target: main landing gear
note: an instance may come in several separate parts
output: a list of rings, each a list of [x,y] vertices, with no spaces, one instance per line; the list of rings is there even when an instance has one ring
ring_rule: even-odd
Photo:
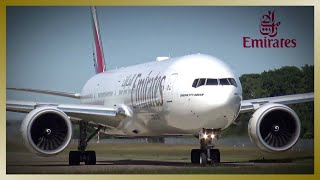
[[[87,139],[87,132],[88,122],[84,121],[80,121],[80,135],[78,147],[78,151],[70,151],[69,154],[69,165],[80,165],[80,162],[84,162],[87,165],[95,165],[96,163],[96,155],[95,151],[85,151],[87,146],[87,143],[101,130],[102,126],[98,127]]]
[[[221,131],[222,130],[207,129],[203,129],[199,132],[200,148],[201,149],[192,149],[191,154],[191,162],[194,164],[198,164],[205,165],[210,163],[210,164],[214,165],[220,163],[220,151],[217,149],[213,149],[214,145],[212,144],[212,140],[218,137]]]

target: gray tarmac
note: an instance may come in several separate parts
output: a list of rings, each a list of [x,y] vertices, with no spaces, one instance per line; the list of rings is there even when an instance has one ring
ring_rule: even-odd
[[[97,155],[97,165],[88,166],[83,164],[79,166],[68,166],[68,151],[77,149],[77,139],[73,139],[67,149],[59,155],[51,157],[44,157],[38,156],[28,151],[23,144],[19,130],[19,125],[7,126],[6,157],[6,173],[9,174],[271,174],[314,174],[314,144],[313,139],[309,140],[301,140],[290,150],[284,153],[275,154],[265,153],[261,151],[250,141],[248,137],[232,137],[222,138],[215,143],[220,150],[222,163],[215,166],[204,166],[190,164],[190,151],[194,148],[198,148],[200,142],[195,138],[165,138],[163,143],[151,143],[146,139],[100,139],[98,144],[97,139],[93,139],[88,146],[88,150],[95,150]]]
[[[204,166],[190,164],[190,150],[197,147],[193,145],[178,144],[144,143],[102,143],[96,144],[92,143],[88,146],[97,151],[97,165],[92,165],[68,166],[68,151],[76,148],[76,144],[71,144],[69,148],[61,154],[51,157],[41,157],[29,152],[21,147],[21,144],[17,145],[7,142],[6,169],[6,174],[249,174],[292,174],[314,174],[314,163],[313,150],[294,149],[281,155],[263,153],[255,148],[246,147],[220,146],[222,163],[215,166]]]

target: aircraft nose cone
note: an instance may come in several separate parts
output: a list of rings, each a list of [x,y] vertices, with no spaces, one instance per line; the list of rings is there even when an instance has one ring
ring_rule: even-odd
[[[221,104],[221,109],[223,109],[224,115],[226,118],[228,122],[228,125],[230,125],[237,117],[238,116],[241,104],[241,96],[235,91],[237,90],[231,90],[225,94],[225,99],[223,104]]]
[[[222,129],[228,127],[235,119],[238,115],[238,114],[240,107],[241,98],[242,97],[237,94],[236,93],[236,89],[230,86],[226,86],[220,89],[216,89],[216,92],[211,94],[206,100],[207,104],[206,110],[207,116],[206,116],[208,124],[208,127],[217,127]]]

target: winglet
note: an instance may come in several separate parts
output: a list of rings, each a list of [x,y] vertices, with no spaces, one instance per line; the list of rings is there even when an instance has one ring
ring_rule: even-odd
[[[18,88],[7,88],[7,90],[11,90],[20,91],[29,92],[45,94],[52,95],[67,97],[71,98],[80,99],[80,94],[78,93],[63,92],[57,91],[44,90],[34,89]]]

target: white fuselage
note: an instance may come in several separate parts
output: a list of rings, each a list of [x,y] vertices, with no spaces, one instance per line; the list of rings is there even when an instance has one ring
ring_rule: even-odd
[[[97,104],[115,108],[122,107],[126,109],[128,116],[122,121],[115,125],[118,126],[109,130],[107,133],[125,136],[162,136],[182,134],[192,134],[197,135],[202,128],[225,129],[235,120],[239,112],[242,98],[242,88],[239,80],[228,66],[221,61],[211,56],[199,54],[185,56],[161,61],[157,61],[104,72],[93,76],[85,85],[81,93],[81,102],[85,104]],[[216,79],[221,84],[211,85],[204,85],[197,87],[192,87],[195,79]],[[237,85],[222,85],[225,78],[234,79]],[[106,124],[103,119],[99,119],[99,123]]]

